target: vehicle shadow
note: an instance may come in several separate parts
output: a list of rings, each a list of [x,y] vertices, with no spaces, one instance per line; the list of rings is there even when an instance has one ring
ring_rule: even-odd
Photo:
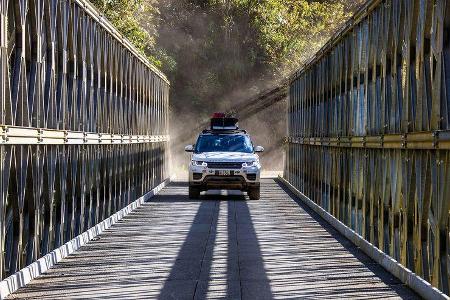
[[[255,283],[264,299],[273,299],[269,282],[265,270],[260,247],[247,202],[245,194],[239,191],[219,191],[215,190],[202,193],[199,199],[188,199],[187,193],[180,195],[180,191],[168,194],[158,195],[152,202],[199,202],[200,204],[190,228],[172,266],[171,271],[160,292],[158,299],[210,299],[211,293],[224,299],[241,299],[246,292],[242,284],[241,271],[245,268],[244,272],[249,273],[257,272],[260,278]],[[240,252],[245,254],[252,253],[252,261],[247,261],[242,265],[239,256]],[[181,182],[171,184],[171,188],[181,188],[186,190],[188,184]],[[190,264],[191,273],[187,272],[179,273]],[[240,244],[242,240],[254,242]],[[194,247],[194,243],[203,247]],[[199,223],[204,228],[199,228]]]

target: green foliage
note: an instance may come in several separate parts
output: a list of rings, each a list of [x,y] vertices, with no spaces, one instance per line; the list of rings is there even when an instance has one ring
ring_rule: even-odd
[[[362,0],[331,0],[327,1],[295,0],[163,0],[159,6],[161,19],[158,29],[157,45],[176,61],[176,68],[168,68],[163,63],[163,68],[168,72],[174,84],[175,91],[172,98],[175,108],[183,109],[184,103],[197,103],[196,111],[208,111],[220,101],[223,105],[227,100],[223,96],[247,84],[268,81],[275,77],[284,76],[296,69],[309,57],[313,55],[324,42],[348,17],[350,13],[345,5]]]
[[[178,61],[184,57],[188,51],[194,51],[188,55],[200,63],[212,65],[213,69],[206,72],[213,72],[217,61],[227,58],[227,64],[220,67],[221,74],[215,76],[218,80],[241,79],[247,77],[255,71],[266,73],[286,74],[296,68],[317,50],[330,35],[348,16],[351,9],[362,0],[239,0],[92,0],[93,3],[116,27],[126,37],[157,66],[169,73],[178,74],[184,71]],[[182,42],[178,39],[188,39]]]
[[[231,110],[239,103],[246,100],[266,87],[274,85],[274,81],[287,75],[300,67],[303,62],[313,55],[319,48],[345,21],[362,0],[94,0],[94,4],[101,10],[124,35],[158,67],[167,74],[171,82],[171,110],[174,116],[171,128],[178,131],[172,133],[175,141],[191,137],[198,121],[207,118],[212,111]],[[261,135],[253,135],[257,142],[278,149],[281,138],[285,132],[280,116],[284,114],[284,103],[279,103],[253,116],[248,120],[242,120],[247,129]]]
[[[192,128],[198,127],[198,121],[207,119],[211,112],[217,111],[232,110],[240,103],[248,100],[263,89],[276,84],[276,80],[282,78],[299,68],[304,61],[313,55],[326,40],[341,26],[361,0],[160,0],[160,20],[156,45],[176,61],[176,68],[169,69],[163,62],[163,67],[172,82],[171,93],[171,107],[174,114],[172,125],[174,140],[194,140]],[[260,112],[256,112],[247,119],[241,120],[241,124],[252,133],[256,142],[278,150],[281,138],[285,133],[285,123],[281,121],[284,115],[284,103],[280,103]],[[278,157],[273,157],[271,164],[275,168],[280,167],[281,162]],[[181,145],[173,145],[177,149],[182,149]]]
[[[232,0],[226,1],[210,0],[210,7],[226,7],[223,19],[224,27],[234,34],[240,31],[248,24],[251,28],[251,35],[247,41],[251,46],[250,52],[260,54],[259,63],[281,72],[287,69],[291,72],[293,66],[297,67],[299,63],[314,53],[318,48],[330,35],[340,25],[348,18],[349,14],[343,5],[353,1],[320,1],[298,0],[263,0],[259,1],[249,0]],[[240,20],[246,20],[247,24],[240,22]],[[294,60],[298,64],[291,64]]]
[[[162,63],[155,53],[155,40],[158,11],[154,1],[148,0],[91,0],[93,4],[97,7],[130,42],[154,64],[159,67],[161,67]]]
[[[321,2],[317,1],[295,0],[267,0],[258,3],[255,9],[253,24],[260,30],[259,42],[259,46],[263,48],[268,58],[268,64],[280,70],[286,68],[286,64],[293,61],[303,61],[314,52],[335,29],[339,25],[347,18],[347,14],[344,10],[342,3],[329,1]]]

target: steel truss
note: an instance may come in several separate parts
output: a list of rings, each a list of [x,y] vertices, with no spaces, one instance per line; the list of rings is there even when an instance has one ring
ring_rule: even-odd
[[[449,230],[450,172],[450,0],[379,0],[371,1],[303,68],[293,76],[289,92],[286,179],[307,196],[354,230],[371,243],[449,295],[450,249]]]
[[[2,253],[0,257],[0,277],[4,278],[29,264],[122,208],[159,184],[167,177],[168,113],[168,96],[169,84],[166,78],[141,55],[85,0],[0,0],[0,169],[0,243]]]

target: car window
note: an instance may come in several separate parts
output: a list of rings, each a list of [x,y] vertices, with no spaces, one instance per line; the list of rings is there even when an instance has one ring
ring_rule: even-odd
[[[212,152],[234,152],[253,153],[253,146],[251,141],[249,137],[244,135],[201,135],[198,139],[195,148],[195,153]]]

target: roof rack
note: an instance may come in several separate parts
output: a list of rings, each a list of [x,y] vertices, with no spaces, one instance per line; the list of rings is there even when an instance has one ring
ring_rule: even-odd
[[[247,134],[247,131],[243,129],[222,129],[218,130],[210,129],[204,129],[202,132],[202,134],[208,133],[223,134],[229,134],[240,133]]]

